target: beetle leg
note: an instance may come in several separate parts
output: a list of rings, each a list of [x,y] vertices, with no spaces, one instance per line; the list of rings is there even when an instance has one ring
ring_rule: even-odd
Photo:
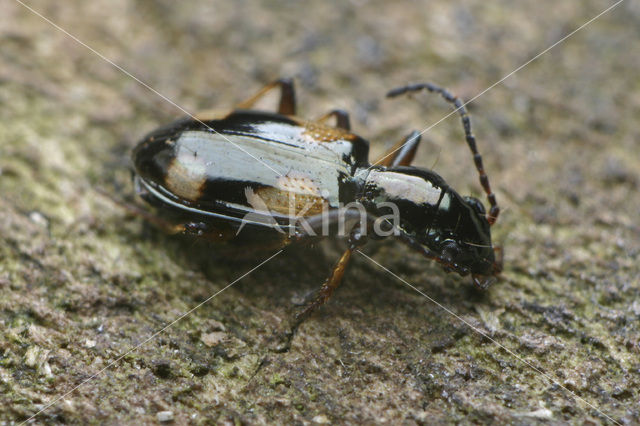
[[[447,272],[456,271],[462,276],[466,275],[470,272],[466,269],[460,270],[456,265],[452,264],[441,256],[425,247],[413,238],[405,234],[399,234],[398,237],[401,241],[415,251],[427,258],[438,262]],[[487,289],[495,280],[495,276],[501,272],[502,268],[502,258],[501,258],[492,264],[493,272],[491,276],[484,276],[472,274],[473,283],[483,290]],[[501,248],[497,247],[493,250],[501,252]]]
[[[380,165],[388,167],[403,166],[407,166],[411,164],[421,140],[421,135],[419,131],[414,131],[399,141],[383,156],[373,163],[375,165]]]
[[[335,109],[315,120],[317,122],[322,123],[334,116],[336,120],[336,127],[349,131],[351,130],[349,113],[347,111],[340,109]]]
[[[266,95],[270,91],[275,88],[279,87],[281,92],[278,110],[277,113],[284,115],[295,115],[296,109],[295,91],[294,88],[293,80],[288,78],[283,78],[270,83],[265,86],[252,96],[236,106],[237,109],[250,109],[258,100]]]
[[[330,275],[321,287],[314,300],[307,304],[303,311],[297,314],[293,325],[291,329],[291,335],[293,335],[300,324],[314,312],[318,308],[327,302],[333,293],[341,283],[343,276],[352,254],[355,249],[363,245],[366,241],[358,226],[351,234],[348,241],[348,247],[334,266]]]
[[[108,198],[122,208],[132,215],[140,217],[159,229],[168,234],[176,234],[184,231],[184,225],[180,224],[176,224],[162,218],[141,208],[135,204],[127,202],[114,196],[103,189],[98,187],[95,191]]]
[[[211,242],[223,242],[231,240],[235,237],[235,230],[229,227],[221,227],[221,226],[209,223],[196,221],[191,221],[189,222],[185,222],[180,225],[182,228],[181,230],[183,234],[193,236]]]
[[[430,250],[413,238],[404,233],[400,233],[397,237],[402,242],[415,251],[421,254],[428,259],[436,261],[444,266],[448,266],[436,253]]]

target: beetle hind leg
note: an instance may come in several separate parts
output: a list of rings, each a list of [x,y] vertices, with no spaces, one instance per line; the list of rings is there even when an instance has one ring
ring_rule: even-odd
[[[136,204],[120,199],[111,194],[98,186],[95,191],[110,200],[133,216],[140,217],[144,219],[144,220],[157,228],[170,235],[183,232],[185,228],[183,224],[174,223],[163,218],[142,208]]]
[[[268,84],[261,89],[255,94],[241,103],[237,104],[236,108],[241,109],[249,109],[259,100],[274,88],[280,88],[281,94],[277,113],[284,115],[295,115],[296,111],[296,104],[294,84],[292,79],[288,78],[282,78]]]

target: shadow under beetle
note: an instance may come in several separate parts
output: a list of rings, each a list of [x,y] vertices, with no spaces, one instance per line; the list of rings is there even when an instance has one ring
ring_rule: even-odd
[[[398,223],[394,227],[394,236],[422,255],[437,262],[447,271],[456,272],[462,276],[471,274],[476,285],[485,289],[502,270],[499,248],[492,246],[490,228],[498,217],[499,209],[483,166],[463,103],[445,89],[428,83],[404,86],[388,92],[387,98],[424,90],[439,94],[454,106],[461,116],[466,139],[490,205],[488,213],[479,199],[458,195],[436,172],[411,165],[421,138],[419,132],[414,131],[394,145],[388,153],[372,165],[368,160],[369,142],[350,131],[349,114],[341,110],[334,110],[313,121],[297,118],[294,86],[291,79],[281,79],[271,83],[230,111],[214,115],[207,113],[181,119],[148,134],[133,151],[134,183],[138,194],[157,209],[155,214],[143,213],[147,219],[167,232],[189,234],[203,239],[247,247],[281,248],[291,243],[319,238],[313,231],[324,220],[329,235],[337,235],[338,220],[359,218],[348,231],[348,245],[315,298],[296,317],[294,329],[312,312],[327,301],[338,286],[353,251],[366,242],[369,229],[376,219],[390,213],[381,205],[395,204],[400,212]],[[280,88],[280,99],[277,113],[253,110],[252,106],[270,90]],[[346,212],[340,206],[355,202],[364,207],[358,213]],[[307,228],[300,226],[300,218],[306,219]],[[332,117],[336,126],[326,124]]]

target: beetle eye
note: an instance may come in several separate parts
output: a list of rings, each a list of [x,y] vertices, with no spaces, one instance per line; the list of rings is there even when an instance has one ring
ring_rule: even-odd
[[[464,197],[464,198],[467,204],[473,208],[477,213],[481,215],[485,215],[486,211],[484,206],[480,200],[474,197],[470,196],[469,196]]]

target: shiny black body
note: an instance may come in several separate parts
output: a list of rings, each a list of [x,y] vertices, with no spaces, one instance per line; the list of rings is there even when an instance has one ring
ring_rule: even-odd
[[[419,177],[439,189],[441,193],[436,203],[420,203],[408,198],[393,200],[398,206],[401,212],[401,239],[413,246],[417,243],[422,245],[432,253],[448,270],[457,272],[461,275],[474,274],[481,276],[493,276],[496,262],[491,241],[490,225],[485,218],[486,213],[482,204],[475,198],[461,196],[447,184],[442,177],[430,170],[414,167],[401,166],[384,170],[390,172],[397,172],[406,175]],[[379,196],[380,189],[369,183],[365,188],[360,200],[374,216],[389,214],[388,210],[377,210],[373,201]],[[448,208],[443,208],[444,200],[448,200]]]
[[[447,91],[429,84],[408,86],[390,92],[389,96],[425,89],[440,94],[455,106],[461,114],[467,140],[492,208],[488,215],[478,199],[460,196],[434,171],[410,166],[421,136],[415,131],[373,165],[368,162],[369,142],[350,132],[348,114],[335,110],[315,121],[306,121],[295,116],[295,100],[291,80],[277,80],[230,112],[213,117],[200,116],[183,119],[149,133],[133,151],[137,192],[146,200],[158,208],[155,223],[172,232],[181,232],[216,241],[228,242],[240,240],[270,239],[270,245],[283,246],[306,238],[317,237],[314,226],[300,226],[302,218],[313,224],[329,217],[328,235],[337,235],[342,212],[353,212],[344,205],[362,206],[352,227],[347,230],[349,246],[320,292],[318,298],[305,310],[306,315],[326,301],[339,282],[352,251],[366,241],[365,236],[380,237],[371,233],[376,220],[393,212],[392,205],[398,208],[399,216],[392,226],[395,236],[425,256],[438,262],[448,271],[454,271],[462,275],[473,274],[475,283],[485,288],[502,269],[491,241],[490,228],[499,212],[471,132],[464,105]],[[256,100],[272,88],[280,88],[282,93],[278,114],[249,109]],[[325,125],[327,118],[336,118],[337,126]]]

